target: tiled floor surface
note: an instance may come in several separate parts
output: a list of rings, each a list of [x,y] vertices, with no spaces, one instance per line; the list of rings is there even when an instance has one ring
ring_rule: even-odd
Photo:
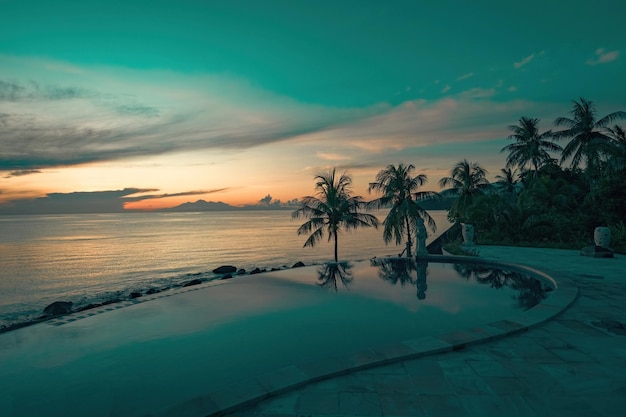
[[[526,332],[455,351],[399,362],[314,383],[263,401],[249,408],[233,413],[232,417],[255,416],[275,417],[310,416],[424,416],[437,417],[462,416],[485,417],[493,416],[568,417],[614,417],[626,415],[626,257],[618,255],[612,259],[594,259],[580,256],[576,251],[527,248],[487,247],[480,246],[480,257],[528,265],[558,276],[566,276],[580,288],[578,300],[559,316]]]

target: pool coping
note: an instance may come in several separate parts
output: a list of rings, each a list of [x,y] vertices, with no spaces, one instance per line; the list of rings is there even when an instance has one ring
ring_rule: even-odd
[[[225,385],[218,391],[195,397],[155,415],[159,417],[190,416],[219,416],[245,408],[257,402],[312,383],[371,368],[392,363],[460,349],[475,344],[482,343],[525,331],[559,315],[575,301],[579,292],[578,287],[564,275],[557,273],[548,274],[540,270],[520,264],[485,259],[480,257],[445,255],[427,255],[418,259],[427,262],[449,263],[460,262],[499,267],[531,275],[551,285],[553,289],[549,297],[530,309],[507,318],[491,322],[468,329],[455,331],[436,336],[424,336],[354,352],[347,355],[330,356],[324,362],[310,361],[289,365],[254,377],[250,377]]]

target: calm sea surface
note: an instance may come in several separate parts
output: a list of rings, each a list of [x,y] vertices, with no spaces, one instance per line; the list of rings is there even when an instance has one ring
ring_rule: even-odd
[[[38,317],[49,303],[60,300],[73,302],[75,308],[112,299],[127,298],[130,292],[172,286],[194,278],[209,279],[213,277],[212,269],[225,264],[247,269],[289,266],[300,260],[306,264],[322,263],[333,258],[333,246],[325,241],[314,248],[302,248],[307,236],[298,236],[296,230],[304,220],[291,220],[291,211],[268,211],[179,213],[146,213],[0,216],[0,327]],[[381,228],[345,232],[339,239],[339,257],[349,261],[400,253],[404,246],[384,245]],[[445,211],[431,211],[431,215],[437,223],[437,232],[429,236],[428,242],[449,227]],[[382,222],[387,211],[373,212]]]

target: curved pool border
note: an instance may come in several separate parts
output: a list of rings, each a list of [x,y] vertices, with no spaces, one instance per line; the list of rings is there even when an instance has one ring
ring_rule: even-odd
[[[478,257],[441,255],[428,255],[419,259],[435,263],[464,263],[491,266],[523,273],[539,279],[551,286],[553,290],[548,297],[532,308],[501,320],[494,321],[468,329],[451,332],[436,336],[425,336],[404,340],[400,342],[362,350],[345,355],[332,356],[323,361],[308,361],[283,367],[259,376],[247,378],[222,387],[219,391],[195,398],[171,408],[160,416],[176,416],[189,413],[199,413],[206,416],[219,416],[245,408],[263,400],[312,383],[362,370],[392,363],[460,349],[470,345],[486,342],[525,331],[557,316],[573,303],[578,295],[578,288],[565,276],[554,273],[550,275],[540,270],[520,264],[490,260]]]

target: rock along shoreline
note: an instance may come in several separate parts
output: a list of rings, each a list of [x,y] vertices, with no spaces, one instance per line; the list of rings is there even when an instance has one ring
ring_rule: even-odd
[[[299,261],[290,266],[285,265],[278,267],[265,268],[255,267],[250,271],[230,265],[223,265],[212,270],[213,275],[209,276],[205,273],[200,272],[184,275],[189,279],[170,285],[159,287],[152,287],[144,290],[122,291],[117,292],[117,296],[110,298],[96,301],[75,307],[73,301],[59,300],[52,303],[44,308],[41,315],[26,320],[0,326],[0,333],[3,333],[15,330],[69,314],[80,312],[141,297],[174,289],[198,285],[207,282],[217,280],[231,279],[238,276],[253,275],[271,271],[276,271],[301,267],[306,266],[303,262]],[[310,265],[317,265],[313,263]]]

